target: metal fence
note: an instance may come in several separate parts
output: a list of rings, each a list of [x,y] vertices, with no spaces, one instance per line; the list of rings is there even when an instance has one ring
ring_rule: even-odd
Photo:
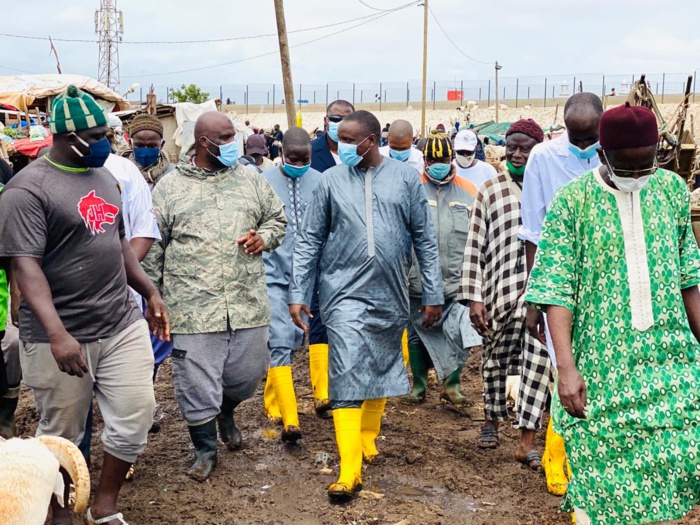
[[[640,74],[585,74],[515,77],[499,76],[498,99],[517,106],[530,104],[545,105],[553,99],[566,97],[581,90],[609,96],[615,89],[615,95],[626,96]],[[422,84],[418,79],[405,82],[379,82],[373,83],[331,82],[324,84],[295,84],[295,104],[315,104],[326,105],[333,100],[345,99],[355,104],[377,104],[380,110],[383,104],[404,104],[408,106],[421,102]],[[209,94],[210,98],[218,98],[227,103],[245,107],[245,112],[268,111],[284,104],[284,91],[281,84],[251,84],[199,85],[201,89]],[[453,102],[460,105],[467,101],[484,101],[490,105],[496,98],[494,78],[483,80],[432,80],[428,82],[426,97],[433,106],[441,102]],[[662,104],[667,97],[673,97],[682,94],[689,75],[693,76],[692,99],[694,103],[697,89],[697,70],[689,73],[663,73],[647,74],[646,79],[657,99]],[[170,90],[179,85],[155,85],[155,89],[159,102],[171,102]],[[133,101],[138,96],[145,102],[145,93],[141,90],[130,97]]]

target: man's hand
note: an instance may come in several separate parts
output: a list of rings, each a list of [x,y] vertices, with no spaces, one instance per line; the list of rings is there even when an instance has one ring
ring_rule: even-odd
[[[309,318],[313,318],[313,317],[308,306],[304,304],[289,304],[289,312],[291,316],[292,320],[294,324],[305,332],[308,332],[308,326],[304,322],[302,315],[303,312]]]
[[[487,333],[491,330],[491,320],[483,302],[471,302],[469,306],[469,314],[472,325],[479,334],[483,335]]]
[[[586,406],[586,388],[584,380],[576,368],[572,367],[567,369],[558,371],[558,390],[561,403],[563,408],[572,416],[576,418],[582,419],[586,418],[585,410]]]
[[[72,376],[82,377],[89,372],[87,365],[84,358],[80,344],[68,333],[64,331],[63,334],[51,339],[50,346],[51,351],[56,361],[60,371]]]
[[[15,301],[11,303],[11,313],[10,311],[12,325],[13,324],[15,327],[19,327],[19,300],[15,300]]]
[[[544,316],[542,312],[531,306],[528,306],[526,316],[526,325],[531,335],[540,341],[543,345],[547,345]]]
[[[432,328],[440,319],[442,315],[442,305],[427,305],[420,309],[419,312],[424,314],[422,326],[427,330]]]
[[[257,255],[261,254],[265,247],[264,242],[261,236],[255,230],[251,230],[246,234],[237,239],[238,244],[243,244],[246,253],[250,255]]]
[[[166,306],[159,293],[156,291],[148,298],[146,308],[145,317],[153,334],[161,340],[165,340],[170,341],[170,329],[169,318]]]

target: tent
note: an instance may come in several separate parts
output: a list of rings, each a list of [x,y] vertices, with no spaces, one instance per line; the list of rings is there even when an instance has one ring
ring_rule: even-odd
[[[53,97],[64,92],[68,86],[72,84],[93,96],[103,109],[109,112],[130,109],[130,104],[122,96],[90,77],[79,75],[39,74],[41,75],[22,75],[0,76],[0,104],[13,107],[23,112],[27,113],[30,106],[36,102]]]

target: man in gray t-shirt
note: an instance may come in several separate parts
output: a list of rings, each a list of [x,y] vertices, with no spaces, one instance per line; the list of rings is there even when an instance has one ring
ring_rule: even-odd
[[[104,459],[98,492],[88,514],[88,521],[118,522],[117,496],[128,469],[144,449],[155,403],[151,380],[153,361],[148,328],[126,284],[148,299],[147,316],[155,333],[169,338],[169,323],[162,299],[141,268],[124,235],[119,186],[110,173],[102,167],[110,151],[105,114],[90,96],[72,86],[52,104],[51,127],[55,141],[50,153],[18,173],[5,188],[0,198],[0,258],[9,259],[21,293],[20,319],[21,363],[25,383],[33,389],[39,418],[38,434],[59,436],[79,444],[84,433],[86,417],[94,389],[106,425],[103,433]],[[53,522],[69,521],[71,512],[52,499]],[[83,496],[76,493],[76,503]]]

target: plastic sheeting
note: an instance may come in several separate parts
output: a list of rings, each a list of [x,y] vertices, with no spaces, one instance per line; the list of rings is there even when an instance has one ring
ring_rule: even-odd
[[[90,77],[79,75],[42,74],[44,75],[22,75],[0,76],[0,104],[8,105],[25,112],[34,101],[55,96],[63,92],[71,84],[75,85],[80,89],[89,93],[95,98],[102,108],[108,111],[117,110],[125,110],[130,108],[129,102],[117,93]]]

